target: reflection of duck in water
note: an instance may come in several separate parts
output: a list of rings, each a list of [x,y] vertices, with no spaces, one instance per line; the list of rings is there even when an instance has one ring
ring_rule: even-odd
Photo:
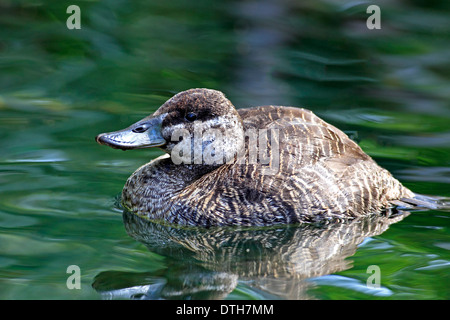
[[[298,299],[310,298],[308,291],[312,284],[308,279],[338,272],[350,268],[353,262],[347,258],[354,254],[359,244],[366,238],[381,234],[392,224],[404,218],[407,214],[395,215],[373,215],[354,219],[337,224],[329,223],[323,225],[307,224],[297,226],[241,227],[181,228],[152,222],[125,211],[123,216],[126,229],[129,235],[146,245],[150,251],[165,257],[163,269],[155,271],[136,273],[112,271],[105,271],[96,276],[93,287],[106,298],[175,299],[224,299],[238,286],[251,294],[265,298],[275,298]],[[379,294],[376,290],[368,294]],[[361,277],[369,277],[366,273]]]
[[[386,208],[394,201],[405,198],[413,198],[414,194],[404,187],[385,170],[380,167],[340,130],[318,118],[310,111],[298,108],[270,106],[236,110],[220,91],[204,89],[193,89],[179,93],[165,103],[153,114],[123,130],[99,135],[96,139],[99,143],[124,150],[151,147],[158,147],[170,154],[158,158],[136,170],[126,183],[122,195],[123,204],[133,212],[151,219],[184,225],[204,226],[223,225],[261,226],[357,217]]]

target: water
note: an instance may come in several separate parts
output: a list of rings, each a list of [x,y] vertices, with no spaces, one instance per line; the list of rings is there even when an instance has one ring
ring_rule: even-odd
[[[366,3],[323,0],[301,5],[290,1],[225,1],[213,7],[206,1],[173,1],[169,4],[110,1],[81,1],[82,30],[67,30],[66,25],[68,1],[50,2],[1,2],[0,8],[0,299],[164,299],[183,298],[260,299],[449,299],[450,236],[448,210],[423,210],[389,219],[370,219],[337,226],[188,230],[158,226],[121,212],[115,201],[130,173],[162,152],[154,150],[123,152],[95,144],[95,134],[120,129],[151,113],[174,93],[193,87],[207,87],[222,90],[238,108],[271,103],[306,107],[348,133],[382,166],[386,168],[414,192],[450,198],[450,111],[449,80],[450,24],[448,3],[394,2],[380,4],[382,13],[381,30],[366,29]],[[80,267],[81,289],[68,289],[68,266]],[[380,286],[370,286],[370,266],[379,266]]]

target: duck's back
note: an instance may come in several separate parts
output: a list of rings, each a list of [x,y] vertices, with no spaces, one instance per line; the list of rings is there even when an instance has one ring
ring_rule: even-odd
[[[290,223],[312,221],[335,218],[355,217],[380,210],[388,205],[390,200],[413,197],[413,193],[404,187],[386,170],[378,166],[359,146],[340,130],[317,117],[309,110],[290,107],[265,106],[238,110],[243,122],[245,131],[261,134],[268,130],[267,138],[256,143],[247,137],[245,154],[242,161],[234,164],[224,165],[198,179],[177,196],[177,210],[195,211],[186,213],[196,219],[192,224],[217,225],[239,224],[244,225],[268,225],[278,223]],[[257,144],[258,156],[270,156],[270,164],[262,164],[259,157],[257,162],[251,152]],[[259,153],[259,148],[263,148],[263,152]]]

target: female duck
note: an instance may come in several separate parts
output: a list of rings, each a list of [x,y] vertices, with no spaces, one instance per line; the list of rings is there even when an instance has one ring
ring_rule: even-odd
[[[101,134],[96,137],[97,142],[122,150],[152,147],[159,147],[167,153],[136,170],[125,184],[122,195],[122,201],[125,207],[137,214],[151,219],[182,225],[207,226],[222,225],[266,225],[321,221],[334,219],[353,218],[382,210],[398,199],[415,197],[413,193],[402,185],[387,171],[380,167],[340,130],[317,117],[311,111],[291,107],[267,106],[236,110],[232,104],[221,92],[207,89],[192,89],[177,94],[161,106],[155,113],[120,131]]]

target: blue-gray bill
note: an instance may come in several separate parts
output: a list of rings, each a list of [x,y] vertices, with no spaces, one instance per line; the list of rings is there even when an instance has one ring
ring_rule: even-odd
[[[163,118],[162,116],[154,117],[150,116],[139,121],[127,128],[117,131],[99,134],[96,138],[96,141],[101,144],[117,149],[127,150],[145,148],[156,147],[164,145],[166,142],[161,133],[161,126]]]

